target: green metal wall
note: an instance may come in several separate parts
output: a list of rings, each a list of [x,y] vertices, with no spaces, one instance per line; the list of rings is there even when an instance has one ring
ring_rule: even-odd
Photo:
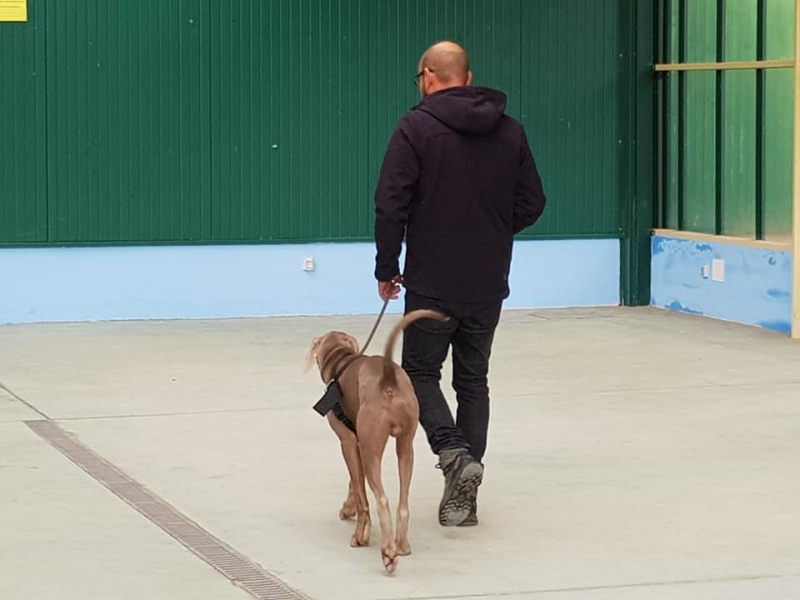
[[[628,55],[633,50],[627,44],[624,9],[628,3],[615,0],[556,0],[540,1],[522,0],[521,62],[519,75],[521,79],[520,115],[529,135],[550,203],[535,232],[568,236],[600,234],[619,235],[621,219],[621,194],[629,191],[619,152],[632,142],[623,111],[623,98],[629,93],[622,75]]]
[[[621,25],[632,0],[439,0],[383,3],[370,0],[30,0],[30,22],[0,24],[0,114],[4,116],[0,138],[0,245],[46,244],[372,240],[373,190],[385,146],[396,120],[419,98],[412,82],[421,50],[437,39],[451,38],[463,43],[471,54],[477,84],[497,86],[509,93],[509,112],[524,121],[551,201],[544,219],[523,237],[621,236],[621,198],[631,186],[631,172],[622,165],[619,152],[632,144],[627,120],[622,108],[630,39]]]
[[[0,23],[0,240],[27,243],[48,241],[48,233],[46,149],[46,122],[44,56],[45,46],[43,28],[28,24]],[[34,2],[29,8],[29,20],[42,19],[39,4]]]
[[[791,238],[792,160],[792,69],[670,73],[665,79],[664,187],[660,226],[680,230],[781,241]],[[793,59],[793,0],[671,0],[663,2],[667,42],[662,62],[718,62]]]

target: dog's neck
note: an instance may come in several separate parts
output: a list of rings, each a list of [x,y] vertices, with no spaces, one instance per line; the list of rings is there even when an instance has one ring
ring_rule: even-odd
[[[339,377],[343,371],[342,364],[346,368],[352,360],[344,364],[351,357],[357,357],[356,352],[351,348],[347,346],[339,346],[328,353],[324,358],[320,365],[320,372],[324,382],[327,383],[333,379]]]

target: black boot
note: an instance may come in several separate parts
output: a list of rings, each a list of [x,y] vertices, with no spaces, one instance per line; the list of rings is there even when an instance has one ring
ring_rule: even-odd
[[[479,523],[477,515],[477,488],[473,494],[471,498],[471,504],[469,513],[467,517],[459,526],[464,527],[475,526]]]
[[[445,477],[445,487],[439,510],[439,521],[441,526],[457,526],[462,524],[469,518],[474,506],[478,486],[482,483],[483,465],[472,457],[466,449],[462,448],[444,450],[440,454],[440,459],[438,467],[442,469]]]

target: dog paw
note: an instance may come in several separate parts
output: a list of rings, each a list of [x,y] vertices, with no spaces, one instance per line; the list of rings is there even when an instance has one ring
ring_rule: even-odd
[[[357,522],[351,541],[351,547],[361,547],[368,546],[369,544],[371,533],[371,522],[368,516],[362,515]]]
[[[392,574],[396,570],[398,563],[398,552],[395,543],[381,549],[384,567],[388,574]]]
[[[398,565],[398,557],[396,554],[392,556],[384,554],[383,557],[383,562],[386,572],[390,574],[394,573]]]
[[[369,520],[363,520],[357,523],[354,533],[351,539],[351,547],[364,547],[369,545],[371,532],[371,524]]]
[[[398,556],[407,556],[411,554],[411,547],[410,543],[406,540],[403,541],[399,540],[396,542],[397,548],[397,552]]]
[[[347,520],[352,519],[356,517],[358,513],[358,509],[356,500],[353,494],[349,494],[345,501],[342,503],[341,508],[339,512],[339,516],[340,520]]]

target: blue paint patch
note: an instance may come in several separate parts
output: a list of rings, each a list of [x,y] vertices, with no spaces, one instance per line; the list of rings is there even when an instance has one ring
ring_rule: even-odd
[[[780,300],[791,301],[791,294],[788,290],[774,289],[775,288],[767,290],[767,295],[771,298],[776,300]]]
[[[652,256],[651,271],[651,305],[659,307],[785,332],[790,330],[791,313],[792,255],[788,253],[734,245],[699,242],[683,239],[661,237],[659,241],[661,252]],[[710,267],[713,258],[725,261],[725,281],[720,282],[702,276],[703,269]]]
[[[762,321],[758,323],[759,326],[766,329],[772,330],[789,335],[791,332],[791,323],[787,321],[779,320],[775,321]]]
[[[651,251],[653,255],[658,255],[664,251],[664,246],[665,238],[658,236],[654,236],[652,242],[651,247]]]
[[[675,300],[669,304],[665,306],[665,308],[685,313],[699,315],[704,315],[701,311],[696,310],[683,306],[679,301]]]

